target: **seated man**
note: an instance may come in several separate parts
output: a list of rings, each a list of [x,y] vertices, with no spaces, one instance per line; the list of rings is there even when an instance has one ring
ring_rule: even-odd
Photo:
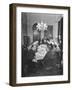
[[[33,70],[35,67],[35,63],[32,61],[34,58],[36,50],[36,46],[34,45],[33,44],[30,50],[29,50],[27,55],[28,63],[27,62],[28,66],[28,70],[30,73],[34,71]]]

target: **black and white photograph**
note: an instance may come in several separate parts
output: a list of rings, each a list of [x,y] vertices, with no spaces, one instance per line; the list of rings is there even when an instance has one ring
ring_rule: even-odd
[[[30,85],[37,85],[50,84],[65,83],[69,83],[70,81],[70,7],[60,6],[37,5],[23,4],[11,4],[10,9],[10,48],[10,84],[13,86],[20,86],[25,85],[23,86]]]
[[[22,56],[21,58],[22,62],[21,61],[22,65],[21,64],[22,68],[20,69],[22,69],[21,76],[24,77],[40,76],[44,76],[59,75],[63,75],[63,15],[61,14],[39,13],[26,13],[22,12],[21,15],[21,48],[22,52],[21,50]]]

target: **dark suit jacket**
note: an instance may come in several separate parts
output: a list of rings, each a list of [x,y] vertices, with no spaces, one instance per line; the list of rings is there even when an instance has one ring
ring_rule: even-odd
[[[60,58],[58,54],[58,52],[50,51],[49,51],[44,58],[44,61],[43,59],[45,66],[54,66],[52,67],[56,66],[57,63],[60,63]]]

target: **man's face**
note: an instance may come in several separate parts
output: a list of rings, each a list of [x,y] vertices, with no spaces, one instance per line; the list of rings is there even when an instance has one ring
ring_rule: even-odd
[[[46,43],[46,40],[43,41]]]
[[[33,52],[34,51],[36,50],[36,46],[34,45],[32,48]]]

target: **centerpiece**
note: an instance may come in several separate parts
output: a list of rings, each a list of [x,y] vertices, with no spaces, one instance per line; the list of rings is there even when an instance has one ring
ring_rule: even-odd
[[[34,34],[40,33],[40,41],[41,39],[41,42],[44,37],[44,33],[47,29],[48,28],[47,24],[42,21],[40,21],[42,22],[34,23],[32,28],[34,32]]]
[[[41,33],[41,41],[44,37],[44,31],[47,30],[47,24],[42,22],[42,20],[40,24],[39,22],[36,27],[37,27],[37,31],[38,29]]]

